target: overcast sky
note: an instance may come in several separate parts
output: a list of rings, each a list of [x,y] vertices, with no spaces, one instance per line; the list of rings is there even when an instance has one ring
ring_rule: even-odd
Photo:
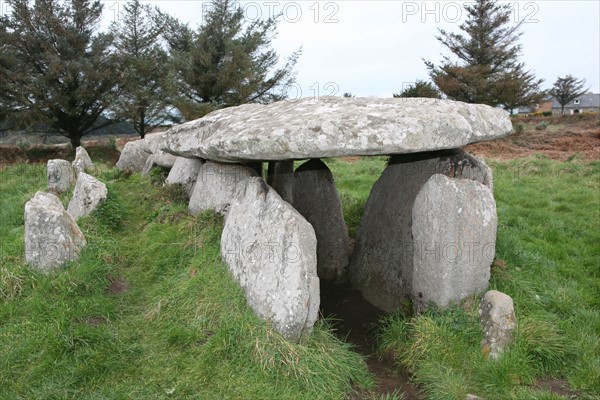
[[[428,79],[428,74],[422,59],[438,63],[448,51],[434,39],[438,28],[457,32],[460,24],[466,17],[462,1],[261,1],[240,1],[248,21],[275,13],[284,13],[277,28],[278,36],[272,45],[283,58],[302,46],[303,53],[297,65],[297,86],[288,93],[289,97],[350,93],[359,96],[389,97],[417,79]],[[515,22],[524,19],[520,43],[523,47],[521,60],[541,78],[545,79],[544,88],[549,88],[558,76],[570,74],[578,78],[585,78],[588,86],[595,93],[600,92],[600,0],[566,1],[547,0],[510,2]],[[209,2],[164,0],[149,2],[194,27],[200,24]],[[105,20],[114,19],[123,3],[108,0],[104,2]]]

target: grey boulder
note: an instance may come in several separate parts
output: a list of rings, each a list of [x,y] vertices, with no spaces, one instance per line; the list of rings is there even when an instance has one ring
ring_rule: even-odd
[[[47,171],[48,191],[56,193],[64,193],[68,191],[71,186],[75,181],[75,177],[73,169],[71,165],[68,161],[60,159],[55,159],[47,161]]]
[[[152,154],[148,149],[148,147],[144,140],[137,140],[126,143],[124,146],[119,159],[116,164],[116,166],[119,170],[133,172],[140,172],[143,170],[147,160]]]
[[[180,157],[177,157],[169,174],[165,181],[165,185],[174,185],[178,184],[182,185],[190,197],[193,193],[193,189],[204,161],[196,158],[192,159]]]
[[[515,331],[517,327],[517,322],[512,298],[504,293],[494,290],[490,290],[484,296],[480,304],[479,310],[480,320],[483,330],[482,350],[483,354],[492,359],[498,359],[500,355],[508,346],[514,342],[515,335]]]
[[[312,226],[288,203],[282,200],[280,196],[259,177],[252,177],[240,183],[226,218],[221,241],[221,254],[233,276],[243,290],[249,305],[259,317],[270,322],[275,330],[291,341],[297,341],[311,332],[314,324],[317,319],[320,299],[317,272],[316,238]]]
[[[94,211],[100,205],[106,200],[108,192],[106,186],[99,180],[86,173],[80,173],[73,194],[72,198],[66,211],[76,219],[87,215]]]
[[[331,171],[321,160],[313,159],[303,164],[297,168],[294,174],[293,195],[293,206],[314,228],[317,239],[317,267],[318,275],[321,280],[333,282],[340,282],[346,279],[348,263],[348,231],[344,219],[340,200]]]
[[[37,192],[33,198],[26,203],[24,212],[25,232],[25,257],[27,264],[46,273],[60,266],[69,261],[77,261],[83,248],[87,242],[72,216],[66,212],[58,197],[50,193]]]
[[[248,104],[215,111],[198,120],[171,128],[167,133],[164,148],[167,152],[181,156],[202,158],[223,162],[234,162],[318,158],[366,155],[385,155],[421,152],[462,147],[470,143],[500,138],[509,135],[513,130],[509,115],[506,111],[485,105],[471,104],[446,100],[415,98],[394,99],[325,97],[315,101],[311,97],[293,101],[280,101],[266,105]]]
[[[201,166],[193,190],[188,207],[191,214],[196,215],[204,211],[213,210],[218,213],[225,214],[236,192],[236,187],[238,183],[252,176],[256,176],[256,172],[252,169],[243,165],[231,164],[226,164],[208,161]]]
[[[84,171],[93,166],[93,163],[89,155],[85,149],[81,146],[80,146],[76,148],[76,151],[75,158],[73,162],[77,162],[77,161],[81,162]]]
[[[490,189],[477,181],[465,179],[453,179],[437,173],[431,177],[420,191],[415,200],[412,213],[412,230],[414,250],[412,284],[414,307],[420,311],[425,309],[430,301],[443,308],[487,289],[490,277],[490,267],[494,259],[497,227],[496,204]]]

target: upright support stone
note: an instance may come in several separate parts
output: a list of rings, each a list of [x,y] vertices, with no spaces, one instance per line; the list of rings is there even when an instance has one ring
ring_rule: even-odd
[[[412,230],[414,251],[412,280],[413,306],[418,311],[424,311],[430,302],[445,307],[483,291],[487,288],[490,276],[490,268],[495,255],[496,232],[497,226],[496,205],[490,189],[478,182],[466,179],[453,179],[437,173],[431,177],[420,191],[415,200],[412,215]]]
[[[282,197],[282,199],[289,203],[293,201],[294,160],[285,160],[283,161],[273,162],[269,164],[267,181],[272,188]]]
[[[492,359],[498,359],[501,353],[514,342],[515,335],[515,331],[517,327],[517,321],[514,310],[513,301],[511,297],[501,292],[494,290],[490,290],[484,295],[479,308],[480,322],[483,328],[482,351],[484,355]]]
[[[68,191],[71,186],[75,181],[75,178],[72,166],[68,161],[60,159],[56,159],[52,160],[49,160],[47,164],[47,169],[48,191],[56,193],[64,193]]]
[[[213,210],[222,214],[226,214],[229,206],[235,194],[237,184],[242,181],[252,176],[257,176],[253,169],[237,164],[229,164],[207,161],[200,169],[190,200],[188,208],[191,214],[196,215],[207,210]]]
[[[170,185],[179,184],[183,186],[190,197],[193,192],[193,189],[204,161],[196,158],[192,159],[180,157],[177,158],[168,176],[165,181],[165,185]]]
[[[141,172],[146,164],[147,159],[152,153],[148,150],[147,145],[143,140],[137,140],[126,143],[124,146],[116,166],[119,170],[133,172]]]
[[[243,289],[248,303],[259,317],[271,322],[273,328],[289,340],[298,341],[303,337],[309,335],[318,316],[320,298],[319,289],[319,280],[317,276],[316,237],[312,227],[290,204],[282,200],[280,196],[259,177],[252,177],[240,183],[226,218],[221,240],[221,254],[233,276]]]
[[[340,199],[331,172],[325,163],[318,159],[313,159],[299,166],[294,174],[293,193],[293,207],[303,215],[314,228],[317,240],[317,269],[318,275],[321,280],[332,282],[340,282],[346,280],[348,263],[348,231],[344,219]]]
[[[382,175],[373,187],[366,204],[349,267],[349,278],[353,285],[360,290],[364,298],[380,309],[390,312],[399,309],[412,294],[414,246],[412,232],[412,212],[416,196],[430,177],[439,173],[458,178],[467,177],[484,182],[485,170],[480,160],[460,150],[449,150],[392,156]]]
[[[86,241],[81,231],[72,216],[66,212],[59,198],[51,193],[36,192],[36,196],[26,203],[24,214],[25,236],[25,260],[29,265],[42,271],[47,272],[60,266],[69,261],[74,261],[78,259],[82,248],[86,245]]]

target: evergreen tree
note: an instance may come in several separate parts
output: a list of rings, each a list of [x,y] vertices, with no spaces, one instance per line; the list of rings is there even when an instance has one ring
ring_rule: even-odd
[[[294,52],[281,67],[277,68],[279,58],[277,54],[270,46],[275,34],[277,18],[271,18],[248,23],[244,21],[244,13],[234,0],[212,0],[210,9],[205,16],[205,22],[196,32],[192,32],[187,26],[171,19],[167,40],[173,57],[177,83],[181,88],[179,102],[175,104],[187,119],[197,118],[215,109],[254,102],[265,103],[281,99],[284,91],[293,81],[293,70],[301,51]]]
[[[563,78],[558,77],[549,93],[561,106],[561,114],[563,114],[565,105],[584,94],[588,90],[584,89],[585,83],[584,79],[579,80],[569,74]]]
[[[13,12],[1,19],[2,47],[10,57],[10,62],[3,74],[8,73],[11,78],[3,81],[3,89],[13,95],[10,107],[14,110],[27,111],[19,113],[19,119],[24,122],[45,124],[70,139],[72,146],[79,146],[81,137],[100,127],[95,122],[111,102],[116,93],[118,76],[109,50],[112,42],[111,35],[95,33],[101,16],[102,6],[99,1],[81,0],[58,1],[54,0],[37,0],[32,3],[27,0],[7,0]]]
[[[476,0],[475,3],[466,3],[467,19],[460,27],[461,33],[455,33],[439,30],[440,35],[435,38],[450,50],[459,61],[453,61],[445,55],[441,65],[437,66],[430,62],[425,62],[433,81],[445,95],[452,99],[472,103],[481,103],[495,106],[500,105],[508,109],[536,103],[543,94],[534,93],[543,80],[536,80],[532,71],[524,71],[524,65],[517,61],[522,48],[517,42],[522,34],[519,30],[522,22],[512,26],[509,25],[512,15],[511,4],[500,4],[495,0]]]
[[[166,27],[165,19],[161,12],[156,8],[141,4],[138,0],[125,3],[119,21],[111,23],[111,30],[114,35],[116,52],[118,59],[118,67],[122,74],[122,84],[120,94],[112,107],[115,118],[130,121],[142,139],[150,131],[166,122],[177,120],[177,116],[171,105],[173,86],[169,72],[169,56],[161,44],[161,39]]]
[[[441,94],[439,90],[430,82],[422,80],[418,80],[414,83],[405,88],[402,92],[393,94],[393,98],[416,98],[420,97],[427,98],[432,98],[441,99]]]

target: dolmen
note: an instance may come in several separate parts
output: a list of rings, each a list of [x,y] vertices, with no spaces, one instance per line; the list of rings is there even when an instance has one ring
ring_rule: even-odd
[[[182,185],[190,196],[190,211],[195,214],[209,209],[225,214],[225,226],[221,243],[222,256],[233,276],[243,289],[249,305],[276,330],[290,340],[299,340],[309,334],[318,316],[320,281],[335,283],[350,282],[371,303],[384,311],[394,311],[410,300],[417,312],[433,304],[444,307],[487,289],[495,249],[497,222],[491,169],[481,160],[463,151],[464,145],[505,137],[513,132],[508,112],[490,106],[423,98],[389,99],[332,97],[278,102],[267,105],[251,104],[215,111],[200,119],[176,126],[162,135],[157,150],[175,157],[167,183]],[[367,201],[354,246],[350,246],[348,234],[333,176],[323,159],[347,156],[389,156],[388,165],[374,186]],[[138,157],[136,169],[141,171],[151,153],[145,145],[133,142],[130,159]]]

